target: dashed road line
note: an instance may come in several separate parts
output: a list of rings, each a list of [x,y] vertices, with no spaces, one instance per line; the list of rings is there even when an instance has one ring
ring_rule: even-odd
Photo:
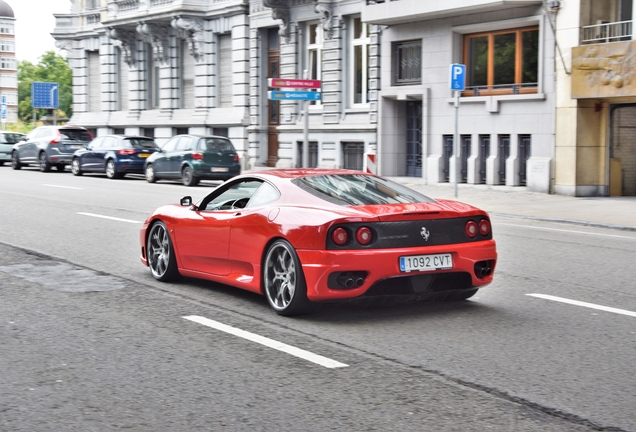
[[[624,315],[634,317],[636,317],[636,312],[610,307],[574,300],[549,295],[541,294],[525,294],[528,296],[559,302],[583,307]]]
[[[84,188],[66,186],[49,184],[43,184],[43,186],[52,187],[70,189],[77,190],[81,190]]]
[[[141,221],[132,220],[114,217],[82,212],[77,212],[77,214],[82,215],[93,217],[100,218],[117,221],[122,222],[140,224],[144,223]]]
[[[311,362],[327,368],[337,368],[348,367],[349,365],[324,357],[308,351],[304,350],[252,333],[206,318],[198,316],[186,316],[182,318],[222,331],[237,336],[286,353]]]

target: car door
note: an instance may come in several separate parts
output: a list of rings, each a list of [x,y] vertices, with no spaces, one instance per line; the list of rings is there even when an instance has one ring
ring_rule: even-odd
[[[153,156],[151,162],[154,167],[154,171],[157,178],[164,178],[169,177],[169,166],[172,155],[174,153],[176,145],[180,141],[180,136],[176,136],[171,139],[163,146],[161,148],[161,152]]]
[[[232,267],[232,262],[229,258],[231,228],[234,220],[241,215],[243,208],[235,208],[232,204],[241,199],[247,202],[256,189],[254,180],[242,180],[228,185],[221,190],[212,193],[204,199],[198,209],[191,211],[175,225],[175,234],[179,259],[181,267],[198,272],[224,276],[230,274]]]
[[[29,134],[30,137],[24,145],[19,148],[19,155],[21,162],[28,163],[33,163],[37,162],[39,146],[39,142],[44,140],[49,134],[48,127],[40,127],[33,131],[32,134],[33,135]]]
[[[181,168],[185,160],[191,156],[193,145],[191,136],[181,136],[175,150],[172,154],[170,158],[169,164],[170,168],[169,168],[171,177],[181,177]]]
[[[117,144],[117,137],[107,136],[104,139],[104,140],[100,146],[94,150],[92,158],[93,165],[95,170],[101,172],[105,172],[105,158],[107,153],[114,148]]]
[[[102,145],[104,141],[105,137],[98,137],[93,140],[82,154],[80,159],[81,169],[88,171],[93,171],[95,168],[95,153]]]

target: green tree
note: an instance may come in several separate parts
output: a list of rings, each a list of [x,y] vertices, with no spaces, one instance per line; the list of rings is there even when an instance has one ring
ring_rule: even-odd
[[[33,111],[31,97],[31,86],[32,82],[55,82],[59,84],[59,108],[56,112],[57,117],[70,117],[72,114],[72,72],[68,64],[68,60],[52,51],[48,51],[40,57],[38,65],[35,65],[28,61],[22,61],[18,62],[18,94],[19,104],[18,108],[19,114],[19,119],[25,122],[32,122]],[[40,109],[35,111],[38,118],[48,114],[46,109]]]

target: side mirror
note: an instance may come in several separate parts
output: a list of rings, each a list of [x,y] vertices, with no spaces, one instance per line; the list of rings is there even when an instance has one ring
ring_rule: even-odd
[[[182,198],[181,197],[180,204],[181,206],[188,207],[192,205],[192,197],[190,196],[186,196]]]

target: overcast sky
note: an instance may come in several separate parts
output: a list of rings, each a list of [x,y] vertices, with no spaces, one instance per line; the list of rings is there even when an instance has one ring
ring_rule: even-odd
[[[3,0],[13,8],[16,20],[15,24],[16,28],[16,56],[18,60],[27,60],[33,63],[37,63],[41,55],[47,51],[52,50],[60,52],[55,48],[54,41],[50,34],[53,30],[55,26],[55,22],[54,13],[70,13],[71,5],[71,0]]]

